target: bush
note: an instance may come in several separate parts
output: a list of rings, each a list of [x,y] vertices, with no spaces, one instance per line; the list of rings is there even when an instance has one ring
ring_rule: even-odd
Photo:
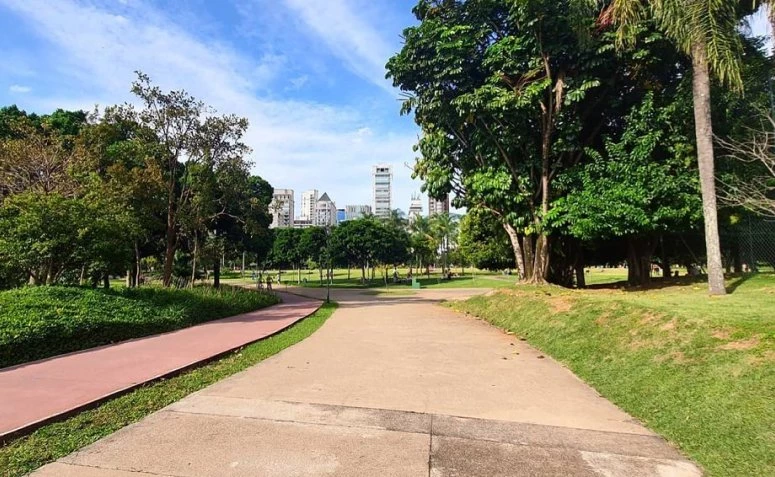
[[[238,288],[223,287],[219,290],[204,286],[191,289],[169,289],[150,287],[132,289],[102,290],[72,287],[27,287],[0,292],[0,368],[65,353],[177,329],[262,308],[279,302],[275,296]]]

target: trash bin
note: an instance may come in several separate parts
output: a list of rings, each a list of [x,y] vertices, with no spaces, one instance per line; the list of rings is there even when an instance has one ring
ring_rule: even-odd
[[[411,283],[412,289],[419,289],[421,288],[420,283],[416,278],[412,278],[412,282]]]

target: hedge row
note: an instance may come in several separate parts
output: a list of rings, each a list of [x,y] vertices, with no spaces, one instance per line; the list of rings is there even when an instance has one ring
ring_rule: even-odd
[[[199,287],[191,289],[168,289],[153,287],[130,289],[103,290],[71,287],[27,287],[0,292],[0,368],[65,353],[182,328],[207,321],[247,312],[278,303],[275,296],[238,288],[224,287],[218,290],[208,287]]]

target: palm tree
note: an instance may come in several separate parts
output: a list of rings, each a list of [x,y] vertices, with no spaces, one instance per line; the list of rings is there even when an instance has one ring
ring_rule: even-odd
[[[420,216],[413,219],[409,225],[415,256],[418,260],[418,273],[421,273],[420,269],[423,267],[423,257],[428,255],[427,249],[439,250],[432,232],[431,223],[430,218]],[[429,267],[429,263],[426,262],[426,270],[429,276],[430,271]]]
[[[737,28],[739,23],[738,10],[740,1],[723,0],[612,0],[599,17],[603,23],[612,22],[618,25],[620,42],[631,41],[637,24],[650,18],[672,40],[677,47],[692,59],[693,98],[697,152],[703,208],[707,257],[709,293],[713,295],[726,294],[719,241],[715,179],[710,83],[712,74],[724,83],[738,90],[742,88],[740,61],[741,46]],[[597,0],[587,0],[596,4]]]
[[[431,219],[431,229],[440,247],[443,259],[442,268],[442,274],[446,271],[447,265],[447,255],[457,236],[458,223],[455,217],[447,213],[435,214]]]

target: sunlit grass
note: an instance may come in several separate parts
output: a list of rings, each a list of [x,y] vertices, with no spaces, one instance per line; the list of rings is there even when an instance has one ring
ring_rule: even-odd
[[[487,297],[478,297],[451,305],[526,338],[530,343],[562,362],[606,397],[676,444],[711,475],[727,476],[775,475],[775,304],[775,274],[748,275],[730,280],[728,286],[733,293],[723,297],[709,297],[705,282],[641,291],[610,290],[568,290],[557,287],[518,287]]]

